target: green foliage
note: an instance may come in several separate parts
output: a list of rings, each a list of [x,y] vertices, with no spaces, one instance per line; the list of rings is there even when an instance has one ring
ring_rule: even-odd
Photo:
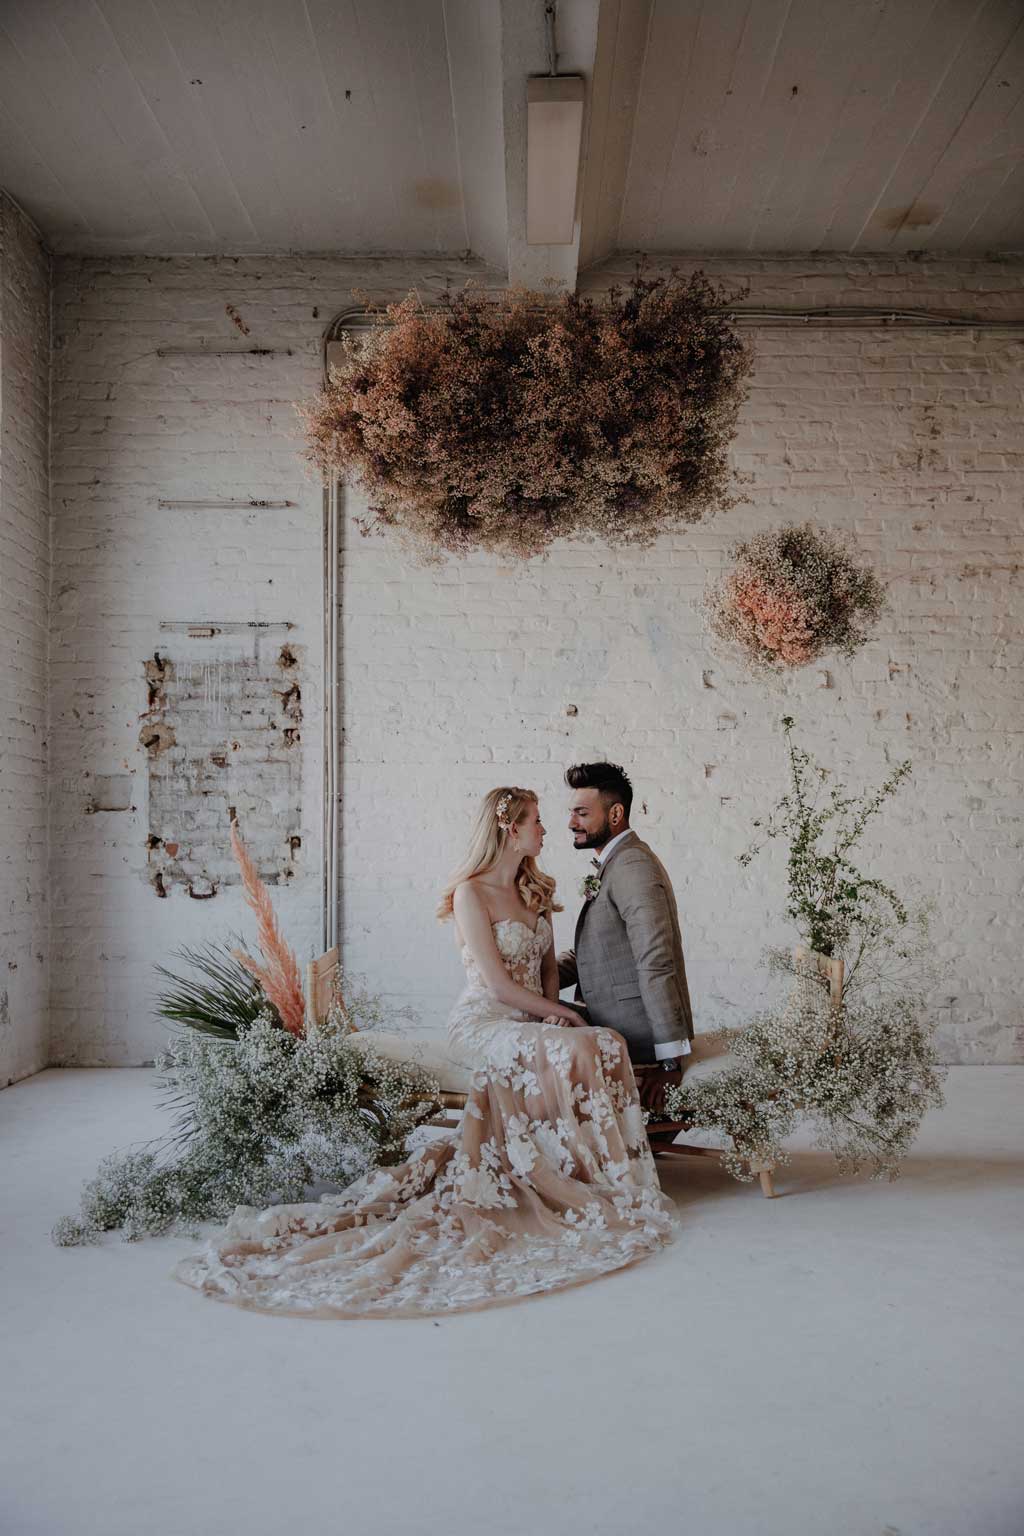
[[[156,971],[171,984],[158,996],[156,1013],[171,1022],[222,1039],[236,1040],[239,1031],[253,1024],[260,1013],[268,1009],[276,1016],[255,979],[236,959],[233,951],[245,948],[242,939],[231,934],[226,940],[206,941],[196,946],[183,946],[176,953],[191,966],[195,974],[182,976],[158,964]]]
[[[811,949],[829,957],[840,953],[852,932],[878,925],[882,906],[887,905],[898,924],[906,923],[908,913],[896,893],[882,881],[862,875],[848,856],[871,819],[911,772],[910,761],[901,763],[877,791],[848,796],[839,784],[832,785],[823,804],[819,804],[820,791],[830,774],[793,741],[794,720],[787,716],[782,719],[789,759],[790,787],[764,821],[754,821],[754,826],[762,829],[761,840],[753,843],[739,858],[740,865],[748,865],[769,839],[784,838],[789,842],[787,915],[795,921],[802,939]]]

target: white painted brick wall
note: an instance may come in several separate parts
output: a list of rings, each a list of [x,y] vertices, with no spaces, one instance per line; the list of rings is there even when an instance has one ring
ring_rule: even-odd
[[[752,505],[640,554],[569,545],[522,569],[479,556],[440,571],[418,569],[386,544],[346,529],[343,578],[343,933],[346,962],[375,986],[439,1024],[460,982],[450,933],[432,918],[439,883],[461,851],[475,798],[494,783],[512,779],[538,788],[550,833],[547,860],[567,900],[558,938],[570,936],[581,862],[566,845],[561,774],[566,762],[606,754],[627,764],[637,784],[637,826],[666,858],[678,888],[698,1023],[742,1017],[765,986],[756,961],[765,942],[785,940],[780,858],[738,869],[750,822],[781,789],[783,766],[774,720],[789,709],[809,746],[856,784],[877,782],[894,759],[915,759],[914,789],[890,806],[873,847],[882,874],[915,872],[940,901],[938,939],[952,972],[937,1004],[950,1060],[1024,1060],[1014,961],[1020,825],[1020,637],[1021,343],[1017,337],[872,333],[766,333],[736,455],[753,478]],[[161,641],[159,619],[293,619],[305,651],[302,864],[278,909],[303,959],[319,944],[321,494],[301,470],[292,404],[318,385],[322,329],[356,289],[395,293],[444,280],[442,265],[317,259],[174,260],[59,260],[55,301],[53,736],[54,1060],[127,1063],[147,1058],[163,1036],[149,1012],[153,963],[202,932],[252,926],[234,888],[208,902],[155,898],[147,885],[145,766],[138,742],[145,659]],[[771,695],[715,658],[701,635],[699,596],[736,536],[806,515],[853,530],[891,584],[894,614],[854,663],[828,662],[833,687],[820,689],[813,669]],[[892,303],[1021,316],[1020,274],[994,263],[705,262],[724,276],[750,279],[749,303]],[[157,499],[242,496],[293,498],[289,513],[159,511]],[[130,773],[138,785],[131,812],[86,816],[92,776]],[[157,347],[201,344],[288,347],[292,357],[160,360]],[[233,305],[249,330],[241,337],[225,306]]]
[[[138,740],[147,700],[143,667],[155,650],[194,664],[238,654],[238,639],[201,640],[160,633],[160,621],[292,621],[289,641],[303,652],[302,845],[292,883],[274,892],[283,927],[303,962],[321,949],[322,491],[300,461],[301,435],[294,404],[320,387],[323,332],[334,314],[354,306],[353,288],[399,296],[416,281],[428,290],[468,275],[462,265],[315,259],[59,259],[55,262],[53,500],[55,517],[52,664],[52,901],[54,950],[52,1059],[55,1063],[128,1065],[150,1059],[166,1035],[152,1013],[155,962],[170,963],[178,945],[234,929],[254,940],[254,923],[235,885],[208,900],[192,900],[180,884],[161,900],[150,885],[146,755]],[[161,510],[158,501],[243,497],[295,501],[287,511]],[[134,780],[130,811],[89,814],[96,779],[127,774]],[[158,348],[199,346],[280,349],[275,357],[158,357]]]
[[[347,533],[343,594],[345,731],[343,876],[345,949],[349,962],[440,1025],[461,976],[451,939],[432,917],[440,876],[460,853],[477,795],[500,781],[536,786],[549,835],[545,858],[568,907],[557,923],[560,946],[571,941],[582,860],[568,846],[561,772],[568,762],[606,756],[626,764],[637,789],[636,827],[665,858],[678,889],[697,1027],[742,1018],[767,992],[758,957],[766,942],[786,942],[782,852],[739,868],[752,823],[785,786],[779,716],[794,713],[803,742],[856,786],[877,784],[904,755],[915,762],[914,786],[891,804],[864,849],[871,866],[901,884],[912,873],[940,904],[935,936],[950,973],[936,999],[945,1056],[956,1061],[1024,1061],[1018,979],[1021,803],[1021,494],[1024,489],[1023,338],[999,335],[874,332],[764,332],[735,458],[752,479],[750,505],[636,555],[574,544],[522,569],[480,556],[438,572],[415,570],[386,544]],[[702,634],[699,601],[737,536],[806,516],[852,531],[890,584],[893,612],[856,660],[828,659],[831,687],[819,688],[819,668],[798,674],[773,694],[716,658]],[[1024,319],[1021,273],[995,263],[703,262],[728,283],[749,284],[749,305],[894,304]],[[630,270],[594,273],[593,288]]]
[[[48,440],[49,260],[30,221],[0,192],[0,706],[4,720],[0,736],[0,1088],[40,1069],[47,1062],[47,988],[48,984],[46,664],[49,567]]]

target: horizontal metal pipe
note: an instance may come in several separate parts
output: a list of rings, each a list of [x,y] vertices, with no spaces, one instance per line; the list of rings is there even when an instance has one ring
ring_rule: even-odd
[[[868,329],[903,330],[1024,332],[1024,320],[1003,320],[976,318],[966,315],[934,311],[845,306],[798,309],[719,307],[712,312],[728,315],[737,325],[778,329]],[[333,323],[327,335],[327,342],[338,339],[343,331],[365,331],[390,322],[379,320],[372,312],[363,309],[342,313]]]

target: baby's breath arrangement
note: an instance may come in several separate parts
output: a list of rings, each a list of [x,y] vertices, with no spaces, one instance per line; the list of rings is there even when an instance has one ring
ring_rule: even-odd
[[[723,1131],[729,1140],[722,1161],[738,1179],[752,1178],[750,1163],[776,1165],[789,1161],[785,1141],[801,1122],[812,1124],[815,1144],[831,1151],[843,1172],[869,1168],[873,1177],[895,1179],[928,1107],[941,1107],[944,1069],[939,1063],[922,995],[913,991],[883,997],[851,999],[834,1008],[813,965],[795,962],[796,981],[783,1006],[758,1013],[743,1029],[722,1031],[730,1047],[733,1064],[705,1079],[668,1090],[665,1110],[693,1126]]]
[[[120,1227],[128,1240],[228,1215],[235,1205],[299,1200],[309,1185],[325,1182],[344,1187],[373,1166],[394,1163],[404,1154],[409,1133],[439,1109],[438,1086],[417,1066],[392,1062],[372,1051],[372,1029],[389,1020],[384,1004],[338,970],[328,1016],[320,1023],[307,1012],[298,961],[280,931],[269,892],[232,821],[231,846],[240,867],[247,902],[258,918],[259,962],[233,938],[177,951],[193,969],[185,977],[158,965],[167,986],[158,998],[157,1013],[182,1029],[156,1062],[175,1122],[164,1139],[105,1159],[83,1192],[80,1216],[60,1219],[53,1230],[53,1240],[64,1247],[95,1240],[103,1232]]]
[[[175,1122],[169,1135],[161,1141],[106,1158],[84,1190],[79,1217],[59,1220],[53,1238],[62,1247],[96,1240],[102,1232],[120,1228],[128,1241],[228,1215],[235,1205],[299,1200],[308,1186],[322,1181],[344,1187],[373,1166],[400,1161],[412,1130],[437,1110],[436,1084],[418,1068],[394,1062],[356,1045],[334,1013],[323,1026],[309,1025],[301,1037],[284,1029],[268,1008],[231,1040],[189,1030],[174,1039],[157,1063]]]
[[[808,523],[761,532],[733,549],[734,566],[709,592],[704,605],[710,631],[733,648],[754,671],[775,672],[806,665],[832,650],[851,657],[866,641],[884,606],[885,589],[873,571],[859,562],[840,535]]]
[[[625,290],[613,289],[599,299],[515,289],[491,298],[469,287],[427,309],[415,293],[378,314],[379,324],[366,342],[345,341],[345,357],[320,395],[303,410],[310,458],[322,471],[353,473],[368,492],[373,514],[362,529],[392,531],[427,561],[484,549],[525,559],[543,552],[557,538],[597,537],[613,545],[640,545],[735,502],[736,478],[726,459],[753,358],[724,311],[732,296],[699,274],[648,279],[638,273]]]
[[[879,789],[849,796],[840,783],[833,783],[822,804],[819,797],[831,774],[793,741],[794,719],[786,715],[781,721],[787,745],[790,786],[765,819],[753,822],[760,835],[739,858],[740,865],[747,866],[770,839],[784,838],[789,844],[787,915],[795,921],[802,940],[821,955],[832,956],[841,953],[853,929],[866,938],[871,930],[885,932],[893,917],[899,926],[907,922],[907,910],[891,887],[877,879],[863,876],[848,857],[872,819],[912,770],[909,760],[900,763]]]

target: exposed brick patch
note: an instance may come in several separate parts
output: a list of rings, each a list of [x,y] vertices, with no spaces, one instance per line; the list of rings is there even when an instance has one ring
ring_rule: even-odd
[[[162,661],[159,720],[148,719],[139,738],[148,753],[149,829],[146,844],[149,855],[148,880],[160,873],[162,895],[173,885],[184,885],[192,899],[208,899],[241,879],[227,840],[232,811],[241,819],[246,843],[264,879],[272,884],[288,881],[295,875],[295,853],[301,844],[300,763],[295,753],[302,716],[300,683],[295,676],[297,662],[289,668],[289,686],[279,687],[280,660],[263,661],[258,648],[253,654],[188,661]]]

